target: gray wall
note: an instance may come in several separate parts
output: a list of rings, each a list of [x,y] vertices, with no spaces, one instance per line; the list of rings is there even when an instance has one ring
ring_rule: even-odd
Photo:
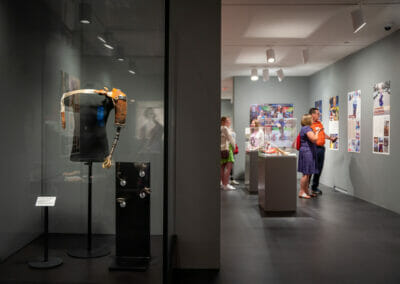
[[[234,77],[234,117],[233,121],[234,125],[234,129],[237,135],[237,142],[239,149],[239,154],[235,157],[234,172],[235,178],[244,179],[245,155],[245,128],[249,127],[250,113],[250,105],[254,104],[275,103],[290,103],[294,104],[294,116],[297,120],[298,130],[300,125],[301,116],[309,110],[309,81],[308,77],[286,77],[283,82],[279,83],[276,77],[271,77],[269,81],[265,82],[261,80],[254,82],[247,76],[245,77]]]
[[[41,100],[42,68],[40,59],[43,58],[39,17],[36,13],[40,8],[33,4],[27,3],[26,7],[21,9],[19,1],[0,1],[0,8],[0,66],[0,83],[2,90],[1,119],[2,167],[0,173],[0,261],[23,246],[41,233],[42,229],[41,218],[41,210],[34,207],[36,198],[41,192],[41,178],[42,174],[41,161],[42,150],[41,145],[41,119],[42,115]]]
[[[220,43],[221,5],[220,1],[208,0],[201,1],[171,0],[171,32],[170,59],[171,63],[170,94],[173,98],[171,109],[174,114],[170,126],[175,128],[175,137],[170,140],[175,142],[174,159],[175,163],[170,170],[171,175],[170,179],[174,181],[175,197],[175,231],[177,235],[177,264],[179,268],[195,268],[214,269],[219,268],[220,258],[220,203],[219,180],[219,153],[220,135],[219,131],[220,109]]]
[[[324,126],[328,129],[328,116],[329,98],[338,95],[340,104],[340,130],[339,151],[327,151],[325,164],[321,182],[329,186],[335,185],[345,189],[355,196],[394,211],[400,213],[400,195],[398,180],[400,153],[397,148],[400,141],[400,135],[397,124],[400,120],[400,83],[400,30],[390,36],[352,55],[345,58],[312,76],[310,83],[310,99],[309,104],[314,104],[315,100],[323,99],[323,118]],[[390,79],[392,92],[391,101],[391,152],[389,156],[372,154],[372,111],[373,107],[372,92],[373,84]],[[361,153],[347,153],[347,93],[358,89],[362,91],[361,114]]]
[[[232,118],[233,121],[233,102],[230,100],[222,99],[221,102],[221,117],[223,116],[227,116]]]

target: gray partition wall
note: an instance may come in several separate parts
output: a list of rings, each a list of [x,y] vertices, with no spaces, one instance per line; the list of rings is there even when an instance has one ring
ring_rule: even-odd
[[[178,268],[191,269],[218,269],[220,261],[220,193],[219,188],[220,106],[220,73],[221,51],[220,46],[221,4],[219,0],[190,1],[186,0],[171,0],[170,27],[170,117],[171,137],[169,142],[174,144],[169,155],[171,162],[169,172],[170,186],[174,192],[171,196],[175,196],[174,231],[177,236],[176,256]]]
[[[41,211],[34,207],[36,196],[40,195],[42,174],[41,159],[42,154],[41,137],[42,125],[41,121],[42,115],[42,68],[41,59],[43,58],[41,25],[37,17],[42,6],[28,1],[24,9],[20,9],[21,1],[0,1],[0,81],[2,90],[1,119],[1,128],[2,162],[0,174],[0,261],[32,240],[42,232]]]
[[[399,167],[400,159],[400,152],[398,148],[400,140],[400,134],[398,124],[400,119],[400,30],[391,35],[356,53],[345,58],[312,76],[310,82],[310,97],[309,104],[314,104],[314,100],[323,100],[323,121],[326,129],[328,129],[329,110],[329,98],[333,96],[339,96],[340,118],[339,124],[340,130],[339,151],[333,151],[327,150],[326,160],[321,182],[329,186],[337,186],[360,198],[396,212],[400,213]],[[372,96],[374,83],[391,80],[391,88],[392,94],[390,99],[391,111],[390,155],[372,154],[372,123],[373,101]],[[347,153],[347,93],[355,90],[361,90],[361,153]]]

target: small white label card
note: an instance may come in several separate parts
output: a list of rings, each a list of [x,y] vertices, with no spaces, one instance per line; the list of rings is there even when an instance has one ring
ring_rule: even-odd
[[[49,196],[38,196],[36,202],[35,206],[38,207],[53,207],[55,206],[56,198],[57,197]]]

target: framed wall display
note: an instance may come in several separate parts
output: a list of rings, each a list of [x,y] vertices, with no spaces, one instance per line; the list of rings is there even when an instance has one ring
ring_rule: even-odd
[[[319,101],[315,101],[315,108],[319,108],[318,109],[320,113],[320,115],[319,120],[322,121],[322,100],[317,100]]]
[[[330,110],[329,119],[329,130],[331,137],[336,138],[334,137],[339,137],[339,96],[334,96],[329,99],[329,112]],[[329,149],[334,150],[338,150],[339,148],[339,143],[337,139],[335,142],[330,141],[330,144]]]
[[[293,118],[294,110],[294,104],[262,104],[260,105],[251,105],[250,110],[250,125],[254,120],[258,120],[260,122],[261,126],[265,126],[266,124],[270,124],[271,120],[280,119]]]
[[[378,154],[383,154],[390,155],[390,98],[391,92],[390,85],[390,81],[386,81],[379,83],[375,84],[373,88],[373,135],[373,153]]]
[[[359,90],[357,91],[349,92],[348,95],[348,152],[360,153],[361,127],[361,91]]]

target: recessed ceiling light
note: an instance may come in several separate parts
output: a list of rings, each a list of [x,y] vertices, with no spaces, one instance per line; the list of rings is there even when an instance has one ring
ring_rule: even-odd
[[[136,72],[132,70],[128,70],[128,72],[134,75],[136,74]]]

